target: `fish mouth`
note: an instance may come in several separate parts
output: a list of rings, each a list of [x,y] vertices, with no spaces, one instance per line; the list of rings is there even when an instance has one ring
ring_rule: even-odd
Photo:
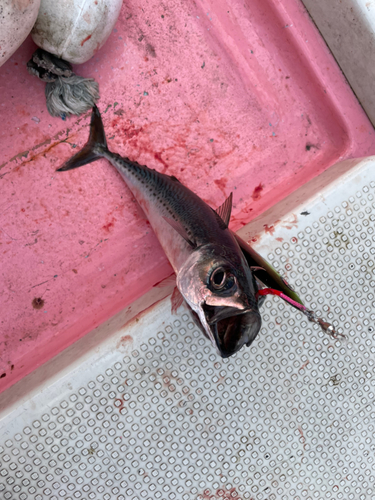
[[[198,314],[186,303],[187,306],[190,311],[197,326],[201,330],[205,337],[213,343],[219,355],[223,358],[227,358],[233,355],[245,345],[249,347],[255,339],[261,328],[261,316],[257,310],[244,311],[234,308],[203,305]]]
[[[261,316],[257,310],[244,311],[229,307],[215,307],[204,305],[203,308],[207,323],[210,329],[210,332],[215,341],[218,352],[223,359],[231,356],[241,349],[243,345],[249,346],[256,337],[261,327]]]

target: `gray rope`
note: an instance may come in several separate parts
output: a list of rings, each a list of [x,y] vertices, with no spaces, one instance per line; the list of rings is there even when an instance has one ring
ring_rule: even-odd
[[[78,76],[73,73],[71,64],[41,49],[37,49],[33,55],[31,60],[27,63],[27,68],[30,74],[36,76],[47,83],[45,91],[48,111],[53,116],[59,116],[63,119],[73,114],[78,115],[85,113],[92,108],[99,98],[99,87],[97,82],[91,78],[85,78]]]

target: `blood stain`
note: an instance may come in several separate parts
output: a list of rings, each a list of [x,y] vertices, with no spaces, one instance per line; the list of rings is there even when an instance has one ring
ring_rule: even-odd
[[[306,440],[301,426],[298,426],[298,430],[300,434],[301,438],[301,441],[303,445],[303,448],[306,449]]]
[[[259,185],[255,187],[251,196],[254,201],[256,201],[260,199],[261,198],[261,194],[264,188],[264,186],[261,182]]]
[[[225,178],[221,178],[223,179],[218,179],[214,180],[214,182],[219,188],[223,193],[225,196],[226,194],[225,190],[227,183],[227,179]]]
[[[119,411],[120,413],[124,406],[124,401],[121,399],[117,398],[116,400],[115,398],[115,403],[117,402],[121,403],[119,405],[115,405],[117,409],[118,407]]]
[[[299,369],[299,371],[304,369],[310,362],[308,359]]]
[[[116,348],[119,349],[121,347],[123,347],[130,342],[133,342],[133,338],[129,335],[124,335],[126,336],[121,337],[117,344]]]
[[[293,218],[293,220],[289,221],[284,221],[282,225],[282,227],[283,227],[290,230],[294,228],[298,227],[298,219],[296,215],[294,214],[292,214]]]
[[[267,224],[264,224],[265,232],[268,234],[273,235],[275,231],[275,227],[272,225],[268,226]]]
[[[91,40],[92,34],[88,35],[83,41],[82,39],[81,46],[83,46],[90,38]]]
[[[33,308],[38,310],[43,308],[45,302],[44,301],[41,297],[35,297],[32,302],[32,304]]]
[[[112,217],[112,220],[108,223],[102,226],[102,230],[103,229],[107,232],[109,233],[112,227],[113,229],[114,225],[114,224],[117,219],[114,217]]]
[[[230,490],[222,489],[224,488],[220,488],[216,491],[216,495],[220,497],[223,500],[232,500],[236,499],[237,500],[241,500],[237,493],[236,488],[231,488]],[[253,500],[252,498],[249,500]]]
[[[130,139],[142,132],[143,132],[143,127],[137,128],[136,128],[134,124],[130,124],[127,126],[125,126],[121,129],[125,136]],[[115,118],[114,122],[116,120]]]
[[[168,170],[168,164],[162,159],[161,154],[162,153],[156,152],[154,154],[154,158],[160,162],[161,163],[162,163],[166,170],[167,168]]]

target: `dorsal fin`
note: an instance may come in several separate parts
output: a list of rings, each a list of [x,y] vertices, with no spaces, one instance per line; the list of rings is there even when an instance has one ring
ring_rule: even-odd
[[[171,175],[170,178],[174,181],[180,183],[182,183],[178,180],[180,179],[178,179],[173,175]]]
[[[227,199],[226,199],[222,205],[218,207],[215,211],[220,218],[224,224],[223,230],[224,229],[228,228],[229,223],[232,209],[232,195],[233,193],[231,192]]]
[[[189,237],[184,227],[177,221],[173,219],[164,216],[164,220],[170,224],[172,228],[176,230],[185,240],[188,243],[195,249],[196,245]]]

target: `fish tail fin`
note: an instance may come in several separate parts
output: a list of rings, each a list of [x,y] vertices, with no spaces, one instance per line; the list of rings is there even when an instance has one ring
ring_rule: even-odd
[[[57,171],[65,171],[77,168],[92,162],[102,157],[104,152],[108,151],[106,139],[103,124],[100,113],[97,107],[94,105],[92,111],[90,127],[90,133],[88,141],[82,149],[63,164]]]

